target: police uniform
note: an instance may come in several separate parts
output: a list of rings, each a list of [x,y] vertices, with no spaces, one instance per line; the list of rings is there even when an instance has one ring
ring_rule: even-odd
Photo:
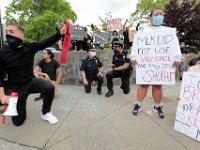
[[[114,68],[117,67],[122,66],[126,63],[129,63],[129,67],[127,69],[118,71],[113,70],[109,71],[106,75],[107,81],[107,86],[109,91],[108,92],[108,93],[104,96],[109,97],[114,94],[113,87],[113,78],[119,78],[120,76],[122,84],[121,87],[123,90],[124,94],[128,94],[130,91],[130,77],[132,73],[132,69],[133,69],[131,65],[130,60],[127,56],[127,52],[125,51],[123,51],[122,54],[120,54],[117,52],[114,53],[113,58],[112,64],[116,65],[115,66]],[[124,45],[120,43],[119,43],[115,43],[119,45]]]
[[[84,59],[81,65],[80,71],[81,69],[81,71],[85,71],[87,82],[88,80],[88,85],[85,85],[85,91],[86,93],[90,93],[91,91],[91,84],[93,80],[97,81],[98,82],[97,91],[97,92],[101,92],[103,80],[103,76],[98,75],[99,71],[99,67],[100,69],[103,65],[102,63],[98,58],[98,57],[94,56],[96,57],[90,58],[89,56],[85,59]]]

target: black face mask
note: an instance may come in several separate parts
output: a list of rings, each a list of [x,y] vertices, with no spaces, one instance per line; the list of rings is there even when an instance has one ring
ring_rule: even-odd
[[[22,39],[9,35],[6,35],[6,37],[8,44],[14,48],[16,48],[22,45],[23,41]]]

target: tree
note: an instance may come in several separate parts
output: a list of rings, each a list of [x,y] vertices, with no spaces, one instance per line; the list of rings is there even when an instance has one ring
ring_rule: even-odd
[[[192,48],[200,48],[200,27],[199,29],[200,23],[200,0],[149,0],[139,0],[136,11],[132,14],[132,19],[135,21],[143,18],[148,19],[151,11],[157,8],[158,9],[162,9],[165,13],[165,25],[168,26],[177,28],[177,33],[180,40],[180,41],[184,41]]]
[[[19,24],[25,28],[26,30],[26,39],[24,40],[39,40],[45,38],[54,33],[55,33],[55,28],[56,26],[61,27],[60,21],[61,23],[65,20],[72,20],[72,23],[76,21],[77,17],[76,13],[72,10],[70,4],[64,0],[13,0],[9,6],[7,7],[5,20],[6,19],[6,24],[11,23],[15,23]],[[12,17],[15,16],[14,18]]]
[[[164,9],[167,3],[168,4],[169,4],[169,0],[139,0],[137,5],[136,7],[136,11],[132,13],[132,16],[131,14],[133,21],[138,21],[136,20],[141,19],[143,18],[148,19],[149,17],[150,12],[155,9],[157,8],[162,9]]]
[[[187,44],[192,48],[196,48],[196,47],[200,48],[200,6],[200,2],[199,2],[195,0],[185,0],[182,2],[177,1],[179,0],[170,0],[170,3],[166,6],[165,11],[165,25],[172,27],[176,27],[177,29],[177,33],[180,40],[180,41],[184,41]]]
[[[112,19],[112,12],[108,12],[107,14],[106,12],[106,16],[107,17],[103,18],[100,16],[98,16],[98,17],[102,24],[101,25],[103,31],[107,31],[107,21]]]

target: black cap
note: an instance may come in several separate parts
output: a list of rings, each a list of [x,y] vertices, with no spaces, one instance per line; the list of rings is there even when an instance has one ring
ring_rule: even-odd
[[[121,46],[122,48],[123,45],[124,44],[118,41],[116,41],[114,45],[115,46]]]
[[[96,49],[91,45],[89,45],[88,49],[88,53],[90,51],[95,51]]]

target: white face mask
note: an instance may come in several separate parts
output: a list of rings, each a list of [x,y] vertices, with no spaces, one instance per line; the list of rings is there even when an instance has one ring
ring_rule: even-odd
[[[90,56],[93,57],[97,56],[96,55],[96,52],[90,52]]]

